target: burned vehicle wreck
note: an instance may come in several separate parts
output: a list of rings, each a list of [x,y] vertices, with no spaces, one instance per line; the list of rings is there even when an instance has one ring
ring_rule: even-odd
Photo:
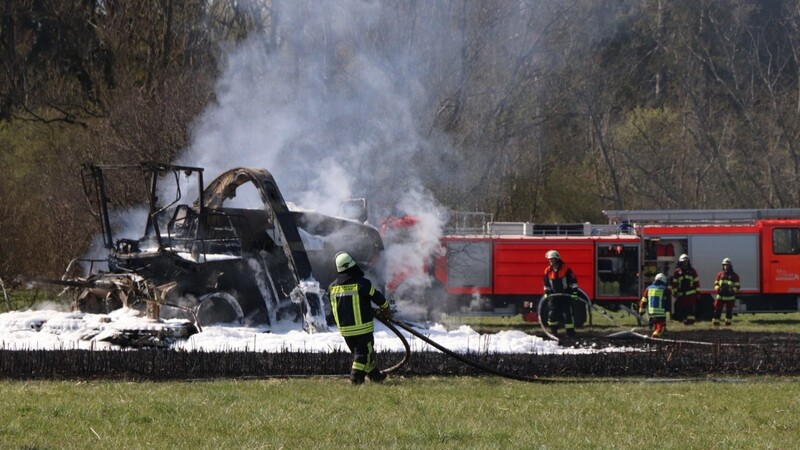
[[[326,331],[331,307],[324,304],[321,288],[332,280],[334,254],[345,248],[367,268],[383,248],[378,229],[361,221],[325,215],[287,205],[273,177],[267,170],[258,168],[236,168],[223,173],[203,188],[203,168],[147,162],[136,166],[99,166],[85,163],[82,173],[85,190],[101,226],[104,246],[108,254],[106,259],[75,259],[60,280],[73,294],[73,309],[89,313],[107,313],[123,307],[139,309],[152,319],[185,319],[200,327],[211,324],[230,323],[252,326],[273,326],[280,320],[298,321],[307,332]],[[143,235],[118,237],[118,229],[130,228],[130,217],[115,217],[108,186],[122,172],[143,178],[147,199],[147,209]],[[198,188],[194,203],[182,202],[191,186]],[[235,199],[247,196],[256,207],[244,207]]]

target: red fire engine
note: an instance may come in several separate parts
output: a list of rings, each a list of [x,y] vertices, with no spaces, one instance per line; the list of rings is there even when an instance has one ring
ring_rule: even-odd
[[[643,254],[642,269],[644,281],[649,282],[658,270],[669,275],[674,267],[678,254],[687,253],[699,276],[703,300],[698,305],[701,318],[710,318],[713,282],[724,258],[731,258],[734,270],[740,275],[741,289],[736,302],[735,312],[749,313],[768,312],[788,312],[800,310],[800,209],[749,209],[745,210],[675,210],[605,211],[610,220],[635,222],[642,241]]]
[[[549,250],[557,250],[576,275],[583,295],[594,304],[613,310],[633,305],[658,272],[670,276],[680,255],[687,253],[700,278],[701,294],[697,309],[698,319],[707,320],[711,318],[713,282],[724,258],[731,258],[742,283],[734,312],[742,313],[799,311],[800,307],[800,209],[766,210],[651,210],[604,211],[610,224],[540,224],[485,221],[477,227],[452,227],[441,240],[445,253],[434,260],[434,276],[447,295],[449,309],[464,311],[477,309],[484,313],[511,315],[523,312],[525,304],[534,311],[543,293],[543,273],[547,263],[544,254]],[[575,321],[578,326],[585,320],[586,308],[576,308]]]

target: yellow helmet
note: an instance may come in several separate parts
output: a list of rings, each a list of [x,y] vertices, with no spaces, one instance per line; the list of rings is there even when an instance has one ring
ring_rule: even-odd
[[[356,266],[356,262],[347,252],[341,251],[336,254],[335,261],[337,272],[341,273],[355,266]]]

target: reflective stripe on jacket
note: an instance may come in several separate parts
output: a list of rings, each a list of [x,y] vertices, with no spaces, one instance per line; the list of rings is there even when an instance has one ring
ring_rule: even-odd
[[[382,308],[389,307],[389,301],[372,284],[368,279],[360,277],[343,280],[337,279],[328,289],[333,314],[341,335],[346,336],[355,336],[374,332],[374,326],[373,322],[374,314],[371,302]]]
[[[717,294],[716,298],[720,300],[727,301],[735,300],[736,295],[740,288],[740,280],[738,275],[734,272],[728,272],[722,271],[717,274],[714,285],[714,289]]]
[[[654,284],[647,287],[643,293],[640,303],[640,308],[647,307],[647,314],[652,318],[660,318],[666,316],[666,310],[667,302],[670,296],[670,291],[665,285],[659,284]]]
[[[673,294],[677,297],[681,297],[696,294],[699,290],[699,278],[695,269],[691,267],[684,269],[678,266],[673,273],[672,286]]]

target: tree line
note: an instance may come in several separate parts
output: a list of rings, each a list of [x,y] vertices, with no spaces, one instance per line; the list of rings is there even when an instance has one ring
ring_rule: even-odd
[[[786,208],[798,206],[800,159],[797,138],[800,128],[800,4],[786,0],[499,0],[490,2],[393,0],[344,2],[301,0],[144,0],[137,2],[110,0],[0,0],[0,163],[0,280],[59,275],[70,258],[81,255],[100,229],[88,209],[79,175],[81,162],[116,164],[173,160],[190,142],[192,121],[217,101],[215,84],[226,67],[226,55],[242,41],[257,38],[263,53],[305,51],[286,36],[298,33],[310,35],[307,45],[325,48],[320,57],[328,89],[335,90],[348,74],[348,48],[362,47],[379,60],[411,61],[388,70],[414,101],[411,108],[419,133],[448,147],[436,156],[459,177],[444,177],[420,167],[425,187],[446,207],[492,212],[496,220],[547,222],[603,221],[602,209],[741,208]],[[358,43],[338,40],[335,10],[350,7],[369,15]],[[133,197],[122,195],[120,208]]]

